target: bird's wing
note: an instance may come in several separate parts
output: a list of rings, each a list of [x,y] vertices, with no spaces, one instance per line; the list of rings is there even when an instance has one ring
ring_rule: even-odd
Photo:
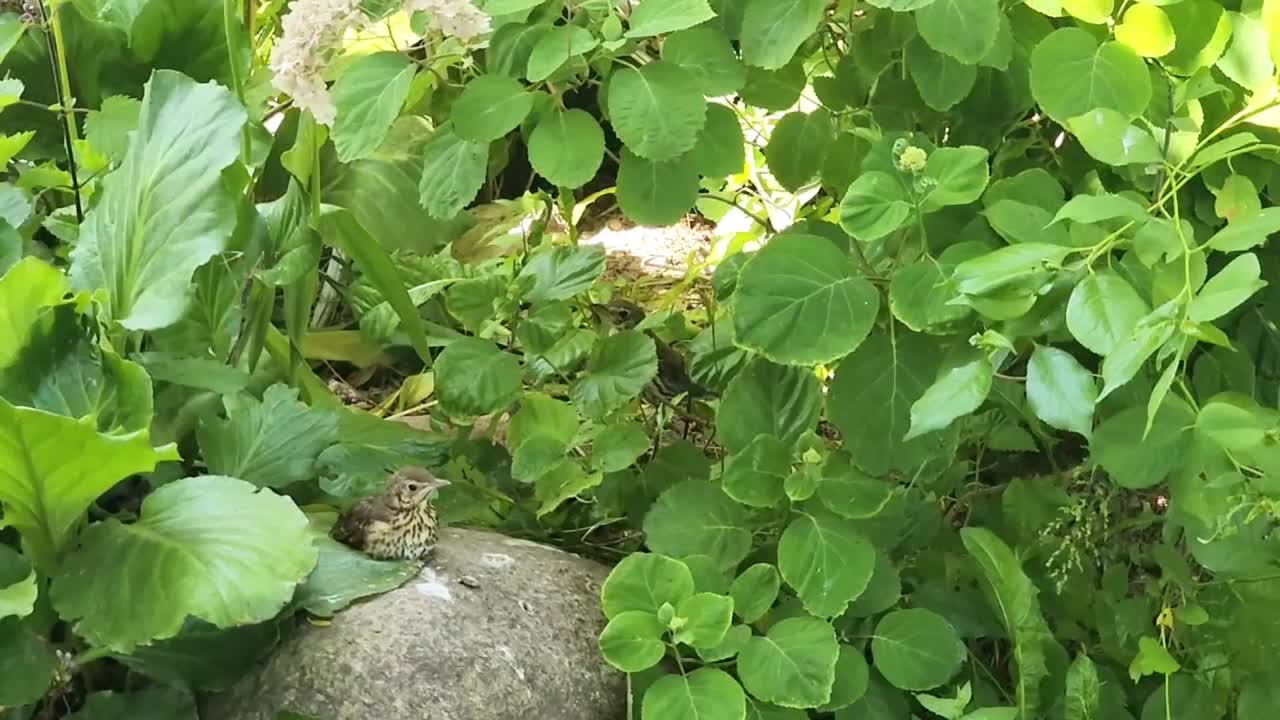
[[[334,539],[353,547],[362,547],[364,543],[367,529],[372,523],[380,521],[385,522],[389,517],[390,513],[384,504],[374,499],[367,499],[358,503],[342,513],[336,522],[330,533]]]

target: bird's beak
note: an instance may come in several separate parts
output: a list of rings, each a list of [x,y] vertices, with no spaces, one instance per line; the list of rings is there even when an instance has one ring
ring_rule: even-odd
[[[448,480],[443,478],[435,478],[434,483],[434,488],[439,488],[448,486],[452,483]]]

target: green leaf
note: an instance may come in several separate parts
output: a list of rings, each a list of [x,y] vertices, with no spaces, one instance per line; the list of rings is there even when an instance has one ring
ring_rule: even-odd
[[[309,519],[309,535],[318,552],[316,567],[296,592],[294,602],[311,614],[320,617],[330,617],[359,599],[387,592],[403,585],[419,573],[420,569],[414,561],[382,561],[372,559],[363,553],[335,540],[328,534],[336,518],[335,514],[312,515]]]
[[[1261,269],[1258,259],[1253,253],[1245,253],[1235,257],[1221,270],[1207,281],[1191,301],[1188,311],[1189,318],[1195,322],[1209,322],[1217,319],[1237,308],[1268,283],[1260,279]]]
[[[846,462],[836,461],[834,455],[822,469],[822,479],[817,491],[820,500],[831,511],[851,519],[866,519],[878,515],[889,503],[893,496],[894,487],[891,483],[869,477],[860,470]]]
[[[654,614],[665,604],[676,606],[682,601],[694,595],[694,582],[691,572],[683,562],[663,555],[648,553],[634,553],[624,558],[610,573],[601,589],[602,605],[605,616],[611,619],[628,612],[642,612]]]
[[[578,188],[594,179],[603,161],[605,140],[602,128],[593,116],[580,108],[551,112],[541,120],[530,136],[528,148],[529,161],[537,172],[558,187]]]
[[[732,622],[734,602],[730,597],[703,591],[680,602],[676,609],[675,622],[680,624],[674,634],[675,641],[697,648],[714,648],[722,643]]]
[[[512,454],[511,476],[520,482],[534,483],[553,470],[559,469],[569,449],[567,444],[548,435],[537,435],[521,443]],[[548,483],[554,482],[548,479]]]
[[[1122,342],[1104,359],[1101,374],[1105,383],[1098,399],[1105,398],[1116,389],[1128,383],[1138,372],[1146,362],[1175,333],[1175,325],[1171,316],[1177,309],[1175,300],[1155,310],[1138,321],[1129,337]]]
[[[450,414],[462,416],[483,416],[505,408],[517,399],[520,393],[522,372],[519,360],[515,355],[502,351],[490,341],[474,338],[466,338],[450,344],[438,358],[435,367],[436,392],[442,409]]]
[[[906,690],[928,690],[945,683],[959,670],[966,657],[965,648],[955,630],[943,617],[924,609],[895,610],[882,618],[876,627],[871,646],[876,669],[894,686]]]
[[[1213,235],[1207,245],[1213,249],[1225,252],[1238,252],[1256,247],[1266,242],[1268,236],[1280,231],[1280,207],[1269,207],[1256,214],[1237,222],[1231,223]]]
[[[613,616],[599,637],[599,648],[604,659],[620,671],[632,673],[640,672],[656,665],[665,656],[666,648],[662,638],[667,629],[652,612],[641,611],[626,611]]]
[[[700,134],[698,142],[690,153],[697,172],[709,178],[719,178],[741,173],[745,165],[745,139],[737,114],[725,105],[710,103],[707,110],[707,122]]]
[[[709,97],[731,94],[741,89],[746,81],[746,69],[738,58],[728,37],[719,29],[709,26],[701,26],[674,33],[664,40],[661,50],[663,60],[683,68],[695,77],[702,93]],[[645,0],[652,4],[656,0]]]
[[[573,25],[558,25],[540,33],[533,45],[529,54],[526,69],[526,77],[531,82],[541,82],[551,77],[572,58],[590,51],[598,45],[598,41],[587,29]]]
[[[1072,16],[1090,24],[1103,24],[1110,20],[1114,5],[1114,0],[1061,0],[1062,8]]]
[[[1139,116],[1147,106],[1152,94],[1150,76],[1144,63],[1131,49],[1117,42],[1104,42],[1100,46],[1091,34],[1080,28],[1062,28],[1052,33],[1037,45],[1031,55],[1031,89],[1036,100],[1050,117],[1062,124],[1096,109],[1111,109],[1130,119]]]
[[[265,621],[276,615],[317,563],[317,552],[308,534],[308,520],[289,499],[233,478],[205,476],[175,481],[153,492],[143,501],[140,520],[129,526],[112,519],[90,525],[82,534],[80,549],[69,555],[52,583],[52,600],[61,617],[73,622],[76,633],[95,645],[124,653],[150,641],[176,636],[189,615],[223,628]],[[162,578],[174,592],[156,595],[154,578]]]
[[[638,423],[628,423],[607,425],[593,441],[591,463],[592,468],[606,473],[617,472],[629,467],[650,448],[651,441],[644,426]]]
[[[784,364],[807,365],[831,361],[852,352],[865,339],[875,320],[879,306],[879,293],[869,281],[859,275],[851,259],[827,239],[814,235],[787,233],[774,238],[745,264],[740,275],[734,301],[734,326],[737,343]]]
[[[717,411],[717,431],[721,441],[731,454],[745,450],[756,437],[763,434],[774,436],[788,448],[793,447],[804,434],[815,427],[821,409],[822,395],[820,384],[813,373],[798,367],[779,365],[758,357],[730,381]]]
[[[468,141],[459,137],[450,125],[436,131],[423,148],[424,167],[419,186],[420,202],[432,217],[441,220],[451,219],[473,201],[483,184],[487,175],[488,144]]]
[[[195,700],[187,691],[156,685],[137,692],[123,693],[106,691],[89,694],[80,710],[68,716],[68,720],[197,720],[197,710]]]
[[[1139,321],[1150,312],[1150,308],[1129,283],[1113,271],[1102,270],[1085,277],[1074,289],[1068,301],[1065,321],[1073,337],[1092,352],[1104,357],[1110,354],[1132,334]]]
[[[37,257],[26,257],[19,261],[0,277],[0,369],[9,366],[28,343],[43,309],[60,301],[69,292],[66,276]]]
[[[526,91],[518,81],[502,75],[488,74],[474,78],[465,86],[452,107],[453,127],[458,136],[467,141],[486,143],[499,139],[520,125],[533,108],[535,96]]]
[[[936,185],[926,198],[929,207],[964,205],[976,202],[986,188],[989,180],[989,154],[986,149],[974,146],[938,148],[929,155],[924,172],[925,176],[935,181]]]
[[[1073,661],[1067,672],[1064,712],[1064,720],[1093,720],[1099,716],[1100,683],[1095,665],[1089,657],[1082,652]]]
[[[1180,670],[1181,666],[1158,640],[1152,637],[1145,636],[1139,639],[1139,649],[1129,666],[1129,673],[1131,680],[1136,683],[1145,676],[1155,674],[1172,675]]]
[[[1182,401],[1169,397],[1161,404],[1148,428],[1147,409],[1139,406],[1130,407],[1108,418],[1098,426],[1091,443],[1091,451],[1095,462],[1104,469],[1116,484],[1129,489],[1142,489],[1155,486],[1180,467],[1191,448],[1193,437],[1191,430],[1195,422],[1195,414]]]
[[[1028,403],[1037,416],[1052,427],[1078,433],[1087,439],[1091,437],[1093,415],[1098,391],[1095,379],[1073,356],[1063,350],[1048,346],[1037,345],[1028,363],[1026,374],[1026,391]]]
[[[338,440],[338,417],[330,413],[311,409],[298,400],[298,391],[283,384],[276,384],[266,389],[261,402],[245,394],[224,396],[227,419],[207,418],[198,427],[198,438],[210,473],[242,479],[263,487],[282,488],[294,483],[315,479],[319,454]]]
[[[1153,4],[1139,3],[1130,6],[1124,13],[1122,22],[1115,28],[1116,40],[1132,48],[1139,56],[1155,58],[1165,56],[1174,50],[1176,42],[1175,32],[1167,14],[1160,8]]]
[[[1066,123],[1069,130],[1077,137],[1088,154],[1096,159],[1113,166],[1160,163],[1164,160],[1161,151],[1151,133],[1131,124],[1124,114],[1108,108],[1098,108],[1076,117],[1070,118]]]
[[[913,212],[913,207],[902,183],[896,178],[884,172],[873,171],[860,174],[847,190],[840,205],[840,225],[847,233],[863,242],[870,242],[890,234],[903,225]]]
[[[972,701],[972,690],[970,682],[966,682],[957,690],[954,698],[942,697],[924,693],[916,693],[915,697],[920,704],[932,713],[941,717],[951,720],[959,720],[965,709]],[[1014,713],[1008,720],[1016,720],[1017,713],[1015,708]]]
[[[764,152],[770,171],[783,187],[794,192],[817,178],[829,144],[834,140],[835,128],[830,113],[822,108],[811,113],[793,112],[783,117],[774,128]]]
[[[744,720],[746,711],[746,698],[741,686],[728,674],[716,668],[704,667],[685,675],[664,675],[651,685],[645,693],[641,709],[641,720]]]
[[[895,317],[905,325],[915,331],[938,331],[966,318],[971,312],[970,308],[949,302],[958,295],[947,273],[947,268],[931,258],[926,258],[903,267],[894,273],[889,286],[890,307]]]
[[[528,393],[520,400],[520,408],[512,417],[508,426],[507,434],[510,445],[517,448],[533,437],[546,436],[556,439],[563,445],[568,446],[576,437],[579,425],[576,413],[572,405],[541,393]]]
[[[699,186],[698,170],[692,153],[671,161],[655,162],[640,157],[624,149],[617,180],[617,198],[620,207],[629,218],[643,225],[668,225],[679,221],[697,202]]]
[[[938,0],[915,11],[917,27],[922,38],[934,49],[969,65],[976,64],[984,58],[996,43],[999,30],[1001,12],[997,0]]]
[[[0,706],[21,706],[35,703],[44,697],[61,662],[54,649],[45,638],[38,633],[31,623],[11,617],[0,619]]]
[[[369,156],[381,145],[408,97],[417,66],[402,54],[394,52],[378,52],[358,58],[342,71],[333,87],[333,96],[337,114],[332,133],[339,160],[345,163]]]
[[[114,162],[122,162],[127,155],[130,133],[138,128],[141,110],[141,102],[133,98],[125,96],[112,96],[105,99],[98,110],[87,115],[84,122],[85,136],[93,148],[106,155]]]
[[[869,683],[869,668],[862,651],[850,645],[840,644],[840,651],[835,670],[835,679],[830,700],[819,708],[824,711],[837,710],[848,706],[859,700],[866,694]]]
[[[904,439],[909,440],[924,434],[946,428],[956,419],[977,410],[985,401],[990,391],[994,375],[994,368],[986,357],[976,353],[968,353],[950,364],[940,373],[937,379],[911,407],[911,427]]]
[[[1125,219],[1141,225],[1152,218],[1143,206],[1125,196],[1108,193],[1096,195],[1083,194],[1072,197],[1053,217],[1053,223],[1069,220],[1080,223],[1092,224],[1114,219]]]
[[[791,470],[790,449],[777,438],[770,435],[759,435],[743,450],[730,456],[723,475],[722,484],[725,493],[742,504],[754,507],[766,508],[774,506],[784,497],[783,485]]]
[[[993,533],[983,528],[969,527],[960,530],[962,543],[981,569],[984,590],[990,606],[997,614],[1013,642],[1012,653],[1017,670],[1016,685],[1017,705],[1021,718],[1037,717],[1040,707],[1040,684],[1049,674],[1046,664],[1046,652],[1053,639],[1039,607],[1036,587],[1022,569],[1017,557],[1009,547]]]
[[[1273,80],[1275,66],[1268,49],[1269,41],[1267,28],[1258,20],[1245,14],[1233,12],[1228,15],[1231,26],[1231,42],[1217,64],[1219,70],[1237,84],[1247,89],[1264,91],[1268,87],[1274,87]]]
[[[895,606],[902,595],[902,583],[898,571],[891,558],[883,551],[878,550],[876,554],[876,565],[871,579],[866,589],[849,607],[846,613],[847,617],[861,618],[876,615]]]
[[[753,623],[763,617],[772,607],[777,598],[781,583],[778,571],[772,565],[765,563],[758,563],[747,568],[733,581],[730,592],[734,603],[734,610],[744,623]]]
[[[848,605],[866,589],[875,568],[875,548],[848,520],[825,511],[815,509],[792,521],[783,533],[778,546],[778,565],[783,577],[812,614],[821,617],[832,617],[842,614]]]
[[[676,556],[707,555],[716,559],[723,568],[735,566],[747,556],[752,546],[752,536],[745,509],[704,478],[693,478],[673,486],[663,493],[645,516],[643,527],[648,547],[656,552]]]
[[[753,697],[785,707],[806,708],[819,706],[829,701],[835,678],[835,669],[840,650],[834,631],[829,623],[811,617],[792,617],[774,624],[765,636],[753,636],[738,655],[738,672],[743,684]]]
[[[543,303],[569,299],[588,288],[601,276],[605,268],[605,252],[602,246],[569,247],[565,246],[552,246],[530,254],[516,281],[524,287],[524,299],[531,303]]]
[[[978,70],[976,65],[963,63],[948,55],[935,50],[922,38],[917,36],[906,47],[907,68],[921,97],[929,107],[940,112],[946,112],[970,95],[977,80]]]
[[[659,60],[645,65],[639,70],[624,67],[610,77],[607,99],[610,119],[618,136],[632,153],[640,157],[655,162],[673,160],[693,148],[706,119],[706,102],[699,90],[696,76],[674,63]]]
[[[0,480],[0,502],[4,503],[6,524],[18,530],[28,554],[42,572],[52,572],[57,566],[58,559],[71,541],[83,515],[93,501],[117,483],[130,475],[152,471],[158,462],[179,460],[175,446],[152,448],[146,429],[126,434],[105,435],[97,432],[94,419],[75,420],[36,409],[15,407],[0,397],[0,465],[10,469]]]
[[[630,28],[626,34],[627,38],[642,38],[687,29],[717,16],[706,0],[642,0],[633,10],[629,19]]]
[[[0,621],[10,617],[24,618],[33,611],[38,593],[36,575],[30,561],[15,550],[0,544]]]
[[[234,201],[222,181],[221,172],[239,158],[245,113],[230,92],[214,83],[198,84],[179,73],[158,69],[147,84],[137,131],[133,134],[128,153],[120,168],[103,179],[101,197],[87,216],[71,258],[70,282],[74,288],[89,290],[105,287],[108,316],[130,330],[155,330],[178,322],[186,308],[193,272],[225,247],[235,225]]]
[[[570,395],[574,403],[587,417],[600,418],[617,409],[640,394],[644,387],[655,377],[657,370],[656,350],[652,339],[639,331],[629,330],[602,339],[593,350],[587,362],[586,372],[570,387]]]
[[[740,38],[743,59],[747,64],[768,70],[776,70],[789,64],[800,46],[812,36],[821,21],[826,4],[825,0],[746,0]]]

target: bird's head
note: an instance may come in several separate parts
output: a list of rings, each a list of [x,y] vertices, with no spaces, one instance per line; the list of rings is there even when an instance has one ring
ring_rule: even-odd
[[[392,476],[388,488],[388,499],[391,505],[397,509],[410,509],[418,506],[431,497],[437,489],[451,484],[448,480],[436,477],[430,472],[424,468],[411,466],[400,469]]]
[[[606,323],[618,329],[634,329],[645,319],[645,311],[639,305],[625,300],[616,299],[604,304],[592,304],[592,313],[602,322]]]

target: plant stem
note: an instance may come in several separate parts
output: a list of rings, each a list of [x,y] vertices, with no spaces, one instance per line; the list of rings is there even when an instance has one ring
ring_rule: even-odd
[[[62,31],[59,9],[62,6],[55,4],[52,12],[47,11],[44,0],[39,0],[36,4],[44,25],[55,89],[64,122],[64,140],[72,186],[77,219],[80,224],[84,222],[84,212],[75,153],[75,143],[78,139],[78,130],[72,109],[73,103],[70,90],[70,82],[66,58],[64,54],[65,43]]]

